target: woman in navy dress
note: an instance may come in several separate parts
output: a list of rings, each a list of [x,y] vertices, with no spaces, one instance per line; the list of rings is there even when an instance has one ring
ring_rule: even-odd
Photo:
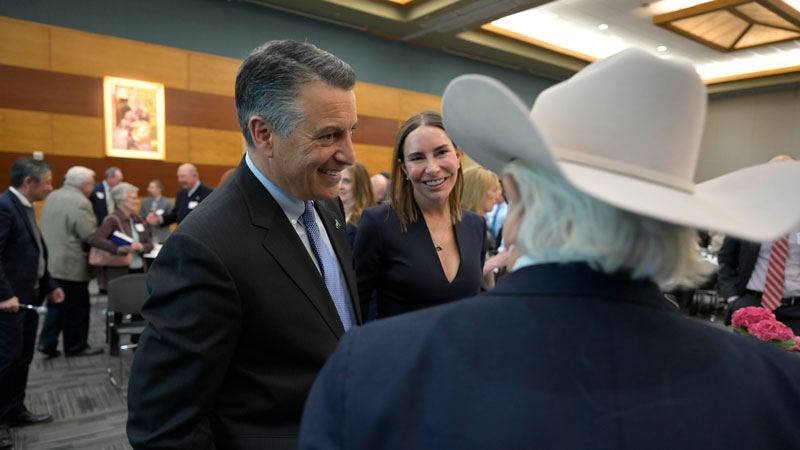
[[[460,208],[460,198],[463,188],[463,177],[460,164],[461,152],[445,132],[440,113],[425,110],[409,118],[399,129],[393,155],[390,203],[367,209],[363,212],[354,244],[359,295],[365,316],[373,292],[377,293],[378,318],[404,313],[473,296],[479,292],[486,249],[486,227],[484,219],[478,215]]]

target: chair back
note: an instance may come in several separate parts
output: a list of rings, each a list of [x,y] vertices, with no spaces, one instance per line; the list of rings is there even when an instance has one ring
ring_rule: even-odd
[[[143,305],[148,296],[146,282],[147,274],[141,273],[120,276],[109,281],[107,289],[108,295],[108,310],[111,311],[124,314],[136,314],[140,313]]]

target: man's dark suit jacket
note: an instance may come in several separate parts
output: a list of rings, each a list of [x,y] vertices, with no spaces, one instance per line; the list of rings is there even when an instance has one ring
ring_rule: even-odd
[[[313,380],[344,334],[343,326],[322,277],[290,222],[276,202],[243,161],[228,181],[198,206],[170,237],[151,268],[148,279],[150,294],[142,312],[148,324],[137,349],[129,386],[128,437],[135,448],[210,448],[213,441],[217,449],[295,449],[302,408]],[[354,262],[344,227],[336,228],[335,221],[345,224],[343,206],[338,199],[315,202],[345,276],[355,311],[354,322],[361,323],[354,270]]]
[[[94,189],[88,199],[91,201],[93,210],[97,219],[99,225],[108,214],[107,196],[104,188],[103,181],[96,183]],[[103,197],[102,199],[97,196],[99,192]],[[109,196],[110,194],[110,188],[109,190]]]
[[[730,237],[726,237],[718,255],[719,269],[718,273],[719,287],[720,294],[726,299],[735,296],[740,296],[744,295],[746,288],[756,264],[761,247],[760,243],[749,242]]]
[[[36,283],[37,270],[39,259],[39,250],[33,229],[28,219],[23,205],[11,191],[7,190],[0,197],[0,302],[16,296],[21,304],[41,305],[44,297],[59,286],[50,278],[47,268],[43,277],[39,281],[39,294],[35,296],[33,287]],[[47,249],[42,239],[45,264],[47,263]]]
[[[300,439],[300,449],[677,449],[800,449],[800,357],[772,345],[722,330],[684,316],[665,299],[655,284],[595,272],[584,264],[541,264],[512,272],[493,290],[470,299],[370,323],[348,332],[314,384],[305,408]]]
[[[190,208],[190,202],[196,202],[198,204],[212,193],[214,189],[207,185],[201,183],[190,198],[186,189],[180,189],[176,195],[175,207],[171,211],[164,214],[162,225],[169,225],[176,222],[180,224],[192,210],[196,209],[197,206]]]

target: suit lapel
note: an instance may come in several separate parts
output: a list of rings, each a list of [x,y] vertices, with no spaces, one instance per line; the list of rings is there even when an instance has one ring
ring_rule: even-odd
[[[317,211],[326,229],[327,233],[348,286],[350,295],[352,308],[356,316],[356,324],[362,324],[361,314],[358,296],[357,286],[354,272],[352,252],[347,234],[345,230],[346,225],[344,221],[343,215],[336,214],[326,208],[331,202],[315,202]]]
[[[12,192],[8,191],[7,192],[10,198],[22,220],[24,224],[26,229],[30,235],[32,242],[36,243],[37,240],[31,224],[26,212],[25,209],[26,208]]]
[[[251,172],[243,161],[232,176],[242,193],[250,211],[252,225],[266,230],[262,245],[282,268],[287,276],[305,295],[319,313],[330,329],[338,339],[344,334],[344,329],[335,306],[320,274],[302,242],[280,206]]]

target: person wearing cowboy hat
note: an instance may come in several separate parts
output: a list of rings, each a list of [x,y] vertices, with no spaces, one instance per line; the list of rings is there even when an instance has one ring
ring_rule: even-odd
[[[699,184],[692,183],[706,107],[706,88],[691,65],[661,59],[632,48],[588,67],[570,79],[540,93],[529,116],[523,103],[501,83],[481,75],[466,75],[453,80],[442,97],[445,124],[455,142],[479,164],[502,175],[510,206],[503,236],[517,257],[511,273],[492,291],[462,301],[354,328],[345,336],[315,382],[304,409],[299,448],[351,449],[708,448],[800,448],[800,358],[782,349],[687,318],[663,297],[661,287],[702,281],[694,228],[711,228],[750,240],[770,240],[800,223],[800,211],[787,209],[777,194],[800,190],[800,163],[769,164],[745,169]]]

